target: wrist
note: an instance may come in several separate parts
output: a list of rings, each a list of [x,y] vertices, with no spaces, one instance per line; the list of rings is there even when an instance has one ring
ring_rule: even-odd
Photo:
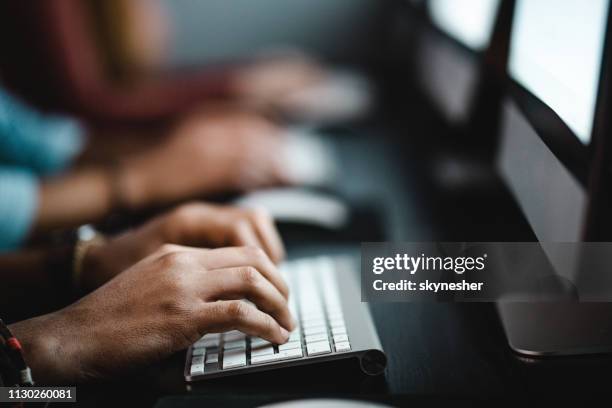
[[[113,180],[113,187],[116,205],[121,208],[129,210],[134,210],[142,208],[150,201],[151,189],[147,174],[143,164],[136,158],[134,160],[121,162],[116,165]]]
[[[34,380],[37,384],[49,384],[66,383],[75,381],[77,372],[74,368],[79,366],[75,361],[76,354],[71,348],[70,343],[66,341],[58,313],[53,313],[13,324],[9,327],[22,346],[22,350],[25,361],[31,369]]]
[[[90,226],[86,225],[79,228],[78,233],[78,239],[74,249],[72,269],[72,285],[77,292],[97,287],[104,283],[108,274],[105,269],[103,249],[107,242],[105,237]]]

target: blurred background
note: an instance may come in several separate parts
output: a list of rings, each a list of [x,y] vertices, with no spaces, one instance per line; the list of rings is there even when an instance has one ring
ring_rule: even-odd
[[[515,0],[478,0],[461,7],[448,1],[306,0],[241,0],[69,1],[33,6],[10,1],[3,5],[2,51],[7,57],[0,64],[4,85],[39,109],[68,113],[80,119],[102,136],[97,152],[109,150],[106,141],[126,139],[126,129],[151,137],[188,112],[226,102],[253,108],[287,135],[284,175],[292,175],[292,190],[270,191],[257,195],[251,187],[246,196],[232,188],[211,195],[190,191],[190,196],[269,208],[275,213],[290,244],[293,233],[300,240],[326,241],[427,240],[522,241],[536,238],[514,189],[498,173],[502,113],[509,95],[507,68]],[[592,186],[588,175],[591,162],[576,166],[583,197]],[[586,209],[583,203],[568,209],[577,220],[572,228],[580,230]],[[580,239],[579,232],[566,237]],[[519,158],[510,159],[519,168]],[[543,113],[537,121],[548,120]],[[560,189],[559,198],[568,190]]]
[[[229,2],[220,0],[203,1],[191,0],[161,0],[161,5],[167,10],[174,37],[169,47],[168,66],[181,68],[233,59],[276,48],[293,47],[334,62],[362,62],[372,56],[375,49],[376,35],[380,35],[381,16],[387,6],[381,2],[362,0],[341,0],[332,2],[321,0],[292,0],[288,1],[266,0],[255,3],[243,0]]]

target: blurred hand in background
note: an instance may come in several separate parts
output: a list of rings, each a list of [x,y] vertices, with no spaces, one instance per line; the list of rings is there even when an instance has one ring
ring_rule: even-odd
[[[273,123],[258,115],[242,111],[223,109],[219,111],[197,112],[180,121],[166,139],[153,148],[123,160],[119,183],[124,187],[126,204],[132,208],[140,208],[153,204],[164,204],[195,197],[228,192],[239,192],[288,183],[287,172],[283,165],[284,143],[281,129]]]
[[[133,153],[118,156],[112,165],[81,163],[80,167],[71,169],[57,177],[46,179],[41,184],[38,211],[35,224],[37,232],[59,227],[68,227],[98,220],[116,209],[141,210],[154,206],[164,206],[187,200],[220,194],[241,192],[266,187],[286,184],[290,182],[286,166],[284,142],[279,127],[261,116],[244,111],[222,109],[195,113],[177,122],[164,137]]]

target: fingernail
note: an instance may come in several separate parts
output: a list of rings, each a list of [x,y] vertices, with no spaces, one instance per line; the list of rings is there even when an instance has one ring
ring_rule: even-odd
[[[289,332],[285,329],[281,327],[280,330],[280,332],[284,342],[286,342],[288,340],[289,336]]]

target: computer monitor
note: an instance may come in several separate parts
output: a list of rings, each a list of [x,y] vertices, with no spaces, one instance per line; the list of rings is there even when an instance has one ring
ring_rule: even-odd
[[[508,67],[510,81],[503,107],[500,145],[497,160],[500,173],[523,212],[543,250],[561,280],[577,287],[584,281],[609,285],[606,274],[594,274],[581,267],[582,256],[580,247],[562,254],[555,242],[578,242],[600,239],[589,231],[598,213],[609,212],[611,190],[609,164],[605,159],[610,156],[608,139],[611,131],[610,76],[612,38],[610,28],[610,0],[516,0]],[[612,304],[606,303],[502,303],[497,305],[509,342],[516,351],[534,356],[549,355],[585,354],[612,351],[612,330],[608,329],[612,316]],[[605,206],[601,198],[607,195],[608,199]],[[612,230],[608,222],[608,237]]]
[[[502,0],[426,0],[425,3],[432,29],[424,29],[420,37],[415,64],[418,80],[426,95],[448,123],[454,128],[459,129],[470,124],[477,109],[475,107],[482,98],[481,92],[485,68],[492,68],[485,64],[486,57],[493,45],[493,40],[502,10]]]
[[[432,20],[436,25],[440,29],[467,47],[475,51],[484,51],[489,45],[492,37],[496,19],[500,5],[503,0],[430,0],[428,6]]]

